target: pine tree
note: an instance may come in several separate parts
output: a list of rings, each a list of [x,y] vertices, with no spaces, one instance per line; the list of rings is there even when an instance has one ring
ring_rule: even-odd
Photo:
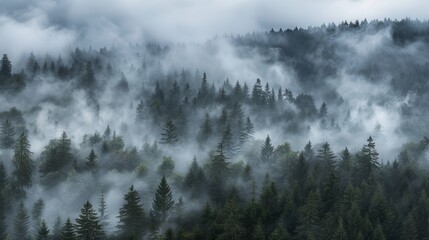
[[[12,75],[12,65],[9,59],[8,58],[7,54],[3,54],[3,56],[1,60],[0,76],[7,78],[10,78]]]
[[[156,217],[160,223],[164,222],[168,216],[169,212],[174,205],[174,199],[173,201],[171,190],[166,180],[165,176],[163,176],[156,192],[153,200],[152,209]]]
[[[147,116],[143,101],[142,99],[138,105],[137,104],[136,113],[136,123],[141,123],[148,118],[147,117]]]
[[[104,198],[104,194],[102,193],[101,193],[98,210],[100,222],[101,226],[102,224],[103,229],[108,229],[108,218],[107,209],[107,205]]]
[[[203,170],[198,164],[195,155],[194,158],[188,171],[183,182],[184,188],[187,190],[191,191],[191,196],[195,198],[197,194],[201,194],[202,188],[205,181],[205,176]]]
[[[203,123],[200,128],[197,139],[200,143],[206,143],[212,135],[213,131],[210,117],[208,113],[206,113],[204,122]]]
[[[5,119],[7,120],[3,121],[0,132],[1,137],[0,140],[0,145],[2,149],[8,149],[12,148],[15,144],[15,140],[14,138],[15,132],[13,127],[9,120]]]
[[[172,120],[170,120],[166,122],[163,128],[163,132],[162,134],[161,143],[168,144],[175,144],[178,142],[177,131],[176,127]]]
[[[247,117],[246,120],[246,122],[244,126],[241,131],[240,136],[240,141],[242,144],[248,140],[254,133],[254,126],[249,117]]]
[[[50,230],[49,230],[45,221],[46,220],[42,220],[40,226],[38,230],[37,238],[35,239],[40,240],[48,240],[49,238],[49,234]]]
[[[0,239],[6,239],[7,234],[6,215],[6,210],[7,212],[6,206],[6,202],[5,191],[1,191],[0,189]]]
[[[127,194],[124,196],[125,204],[120,208],[118,217],[119,219],[118,227],[119,231],[119,235],[125,238],[129,238],[134,235],[139,238],[144,235],[146,229],[145,222],[145,214],[142,203],[140,205],[140,198],[137,191],[131,186]]]
[[[299,213],[300,211],[299,218],[299,224],[296,229],[297,231],[297,236],[300,239],[319,239],[320,235],[320,222],[321,204],[320,193],[312,191],[308,196],[306,202],[304,206],[300,208]]]
[[[253,88],[252,93],[251,99],[253,104],[255,104],[255,106],[259,106],[264,104],[265,103],[264,94],[262,89],[262,85],[260,79],[257,79],[257,80]]]
[[[419,239],[416,237],[418,237],[416,225],[415,221],[411,213],[409,213],[402,224],[400,235],[400,240],[414,240]]]
[[[40,230],[42,218],[43,211],[45,207],[45,204],[43,200],[42,199],[38,199],[34,204],[31,213],[31,219],[32,219],[34,235],[37,236],[39,230]]]
[[[109,125],[108,125],[103,135],[103,139],[106,140],[110,140],[111,135],[112,133]]]
[[[272,144],[271,145],[271,140],[268,134],[267,136],[264,144],[261,148],[261,158],[260,158],[262,162],[266,164],[270,164],[273,157],[274,152],[274,148]]]
[[[341,170],[345,172],[349,172],[351,169],[352,168],[351,155],[347,147],[342,151],[340,160],[338,165]]]
[[[258,222],[256,226],[252,235],[252,240],[266,240],[265,235],[261,222]]]
[[[27,240],[31,239],[30,232],[29,234],[30,217],[28,211],[25,207],[23,203],[24,202],[21,202],[18,207],[16,215],[14,221],[14,239],[17,240]]]
[[[231,156],[235,154],[236,147],[234,143],[233,137],[230,125],[228,124],[226,127],[222,137],[221,143],[225,152],[228,156]]]
[[[34,164],[31,158],[30,144],[28,140],[26,134],[22,133],[19,138],[15,147],[14,156],[12,161],[15,168],[13,172],[13,176],[14,182],[19,189],[26,187],[32,186],[32,175],[34,167]]]
[[[97,166],[97,160],[96,160],[98,157],[95,153],[93,149],[92,149],[89,155],[88,155],[86,163],[85,163],[88,169],[93,172],[96,170]]]
[[[63,226],[63,222],[60,216],[57,216],[57,217],[54,222],[54,224],[52,230],[52,238],[55,240],[59,240],[61,238],[61,234]]]
[[[222,212],[221,222],[218,225],[219,233],[216,239],[220,240],[224,240],[241,239],[244,234],[244,229],[242,225],[241,218],[241,213],[239,207],[237,203],[231,200],[225,206]]]
[[[76,234],[75,231],[74,226],[71,221],[68,217],[61,231],[61,240],[77,240]]]
[[[102,239],[103,234],[104,236],[103,230],[96,212],[93,208],[93,206],[88,200],[83,206],[80,213],[78,218],[76,220],[76,231],[78,239],[87,240],[91,240]]]
[[[320,108],[319,113],[319,117],[322,118],[326,118],[328,114],[328,110],[325,102],[323,102]]]
[[[361,180],[370,181],[374,180],[375,175],[379,168],[378,157],[378,153],[375,148],[375,144],[373,141],[372,137],[370,136],[367,141],[368,143],[362,147],[361,153],[358,157],[357,167],[358,172],[358,176],[359,176]]]
[[[309,142],[305,145],[304,150],[304,156],[308,161],[312,161],[314,157],[314,151],[312,147],[311,141],[307,141]]]
[[[322,146],[322,148],[318,150],[318,153],[317,158],[320,162],[322,167],[321,171],[325,173],[327,173],[334,170],[335,166],[335,156],[330,147],[329,143],[325,142]]]

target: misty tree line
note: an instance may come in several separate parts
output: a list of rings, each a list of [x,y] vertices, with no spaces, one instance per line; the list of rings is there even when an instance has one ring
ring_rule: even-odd
[[[280,126],[285,132],[299,134],[307,131],[308,125],[314,125],[332,134],[349,125],[350,112],[344,111],[340,117],[330,113],[328,107],[335,108],[342,102],[338,95],[318,105],[311,94],[294,94],[291,89],[273,86],[258,79],[253,83],[226,80],[218,84],[209,81],[207,75],[186,70],[163,73],[155,61],[147,60],[139,66],[129,65],[130,71],[121,72],[119,54],[113,50],[82,50],[78,48],[66,56],[38,58],[31,53],[21,71],[13,72],[11,62],[6,54],[2,57],[0,69],[0,90],[8,97],[25,89],[26,85],[52,78],[56,81],[70,82],[73,90],[84,90],[98,120],[101,109],[109,107],[100,104],[97,99],[106,88],[105,83],[112,80],[116,94],[128,94],[134,90],[130,78],[145,76],[154,81],[153,87],[138,89],[137,104],[130,106],[136,115],[116,130],[106,125],[104,132],[87,132],[79,143],[73,142],[66,132],[46,143],[39,156],[32,154],[29,138],[42,130],[36,128],[28,129],[23,112],[16,108],[1,112],[0,146],[3,152],[10,152],[13,158],[3,159],[0,165],[0,238],[8,239],[271,239],[429,239],[428,167],[425,163],[428,139],[405,145],[396,160],[386,163],[380,162],[374,141],[370,136],[360,151],[350,152],[346,147],[338,154],[334,153],[329,143],[322,143],[314,150],[311,141],[302,149],[292,149],[288,141],[275,147],[268,136],[262,141],[255,140],[253,136],[256,131],[270,125]],[[402,46],[418,40],[427,41],[428,23],[406,19],[400,21],[344,22],[338,26],[332,24],[318,28],[271,31],[267,33],[236,37],[233,41],[240,46],[253,46],[263,53],[274,47],[280,49],[279,59],[293,66],[303,86],[321,87],[324,81],[318,81],[336,74],[338,57],[329,37],[349,33],[376,33],[390,26],[395,45]],[[35,186],[51,189],[86,175],[92,176],[95,184],[109,170],[135,175],[141,181],[153,186],[154,190],[140,189],[134,185],[122,190],[123,196],[122,207],[116,212],[111,210],[102,192],[98,202],[85,201],[74,213],[60,213],[53,226],[49,226],[44,217],[47,199],[39,199],[31,205],[25,204],[30,189]],[[392,86],[402,94],[415,88],[426,89],[427,67],[423,64],[411,66],[408,71],[393,73]],[[177,170],[177,155],[167,156],[165,149],[179,150],[195,143],[207,155],[193,159],[184,175]],[[139,148],[128,144],[129,130],[152,128],[157,132],[157,141],[145,143]],[[356,70],[356,74],[375,80],[383,70],[377,65],[367,64]],[[327,61],[317,65],[306,55],[316,48],[322,48]],[[148,44],[143,48],[155,58],[164,56],[169,48]],[[3,162],[12,162],[12,167],[9,172]],[[118,219],[112,223],[107,219],[113,215]],[[405,87],[403,78],[411,80]]]

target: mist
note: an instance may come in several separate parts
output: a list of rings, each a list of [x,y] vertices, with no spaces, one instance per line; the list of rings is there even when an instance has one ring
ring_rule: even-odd
[[[368,237],[380,229],[387,238],[394,236],[409,212],[418,212],[416,202],[427,189],[423,175],[428,171],[427,150],[429,130],[426,126],[429,54],[429,25],[425,11],[429,4],[419,0],[408,1],[336,0],[272,1],[268,4],[257,1],[164,1],[150,2],[133,0],[104,2],[100,1],[4,0],[0,9],[1,62],[0,93],[1,148],[0,153],[0,202],[3,206],[0,213],[0,238],[11,239],[46,237],[41,239],[64,239],[66,229],[65,219],[70,218],[75,239],[83,239],[78,227],[85,202],[92,203],[100,229],[94,228],[94,239],[155,238],[176,239],[254,239],[258,228],[265,237],[303,238],[306,206],[319,197],[321,204],[318,223],[328,229],[323,239],[331,239],[344,214],[329,207],[329,200],[338,202],[354,190],[358,195],[362,219],[370,218],[371,230],[359,232]],[[385,201],[396,215],[377,216],[369,209],[376,201]],[[396,179],[407,179],[400,189],[409,189],[410,197],[388,185]],[[338,181],[338,191],[335,198],[326,189]],[[134,192],[139,199],[133,210],[128,204]],[[130,220],[126,210],[145,213]],[[238,230],[229,229],[227,219],[237,222]],[[341,210],[350,214],[356,202]],[[44,206],[36,212],[38,199],[43,199]],[[42,218],[50,232],[43,233]],[[245,209],[257,208],[251,217]],[[346,227],[350,236],[358,234]],[[425,235],[419,226],[417,236]],[[107,207],[102,210],[101,196]],[[239,236],[225,235],[239,231]],[[402,202],[391,200],[402,196]],[[368,187],[369,196],[363,196]]]

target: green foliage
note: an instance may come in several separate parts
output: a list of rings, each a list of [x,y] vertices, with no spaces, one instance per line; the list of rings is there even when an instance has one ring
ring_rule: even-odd
[[[15,136],[15,131],[12,125],[9,120],[5,119],[7,120],[3,121],[1,126],[0,133],[0,147],[3,149],[8,149],[13,148],[13,147],[15,143],[14,134]]]
[[[68,217],[61,231],[61,240],[77,240],[76,234],[75,232],[75,228],[70,219]]]
[[[134,186],[131,186],[128,192],[124,197],[125,203],[119,210],[119,221],[118,225],[119,235],[125,238],[129,238],[135,234],[138,238],[139,237],[143,236],[147,227],[145,226],[146,222],[144,209],[143,208],[143,204],[140,203],[140,198],[138,192],[134,188]]]
[[[19,190],[26,187],[30,187],[32,184],[32,177],[34,166],[34,164],[31,158],[32,153],[30,150],[30,144],[26,136],[23,132],[18,139],[15,149],[13,159],[12,161],[14,166],[13,177],[14,183]]]
[[[30,240],[31,238],[29,230],[30,220],[30,216],[28,211],[25,207],[23,203],[24,202],[21,202],[18,207],[14,221],[14,235],[13,235],[15,240]]]
[[[96,212],[93,208],[93,206],[88,200],[83,206],[80,213],[78,218],[76,220],[76,234],[78,238],[78,239],[87,240],[94,240],[103,239],[103,237],[104,233],[98,217]]]
[[[154,215],[157,220],[157,222],[162,224],[166,219],[168,216],[170,211],[174,205],[174,201],[173,199],[171,190],[166,180],[165,176],[163,176],[159,185],[156,191],[155,196],[153,200],[152,208]]]

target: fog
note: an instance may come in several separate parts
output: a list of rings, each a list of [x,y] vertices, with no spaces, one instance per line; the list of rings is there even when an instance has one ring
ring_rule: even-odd
[[[0,121],[6,120],[10,109],[14,107],[21,111],[24,122],[13,120],[17,138],[22,132],[28,135],[35,167],[32,186],[21,190],[7,215],[8,231],[13,232],[13,221],[18,202],[23,201],[29,210],[37,199],[42,198],[46,205],[43,217],[51,229],[57,217],[76,219],[84,201],[91,201],[97,209],[100,194],[104,194],[107,205],[109,227],[104,231],[115,235],[118,213],[124,202],[123,197],[132,184],[138,191],[147,216],[152,206],[153,197],[161,177],[159,167],[165,157],[171,157],[175,164],[173,173],[167,176],[176,204],[180,196],[184,197],[188,214],[201,209],[211,198],[205,191],[196,199],[182,185],[194,156],[206,172],[226,128],[220,123],[223,110],[227,109],[230,119],[233,111],[233,89],[237,81],[248,86],[249,99],[239,101],[244,120],[248,116],[254,125],[254,133],[243,143],[237,143],[240,136],[233,136],[237,148],[228,156],[231,166],[242,169],[247,162],[253,166],[257,193],[262,191],[263,176],[273,170],[272,166],[259,163],[262,143],[269,134],[274,147],[289,142],[295,158],[310,140],[316,153],[326,141],[338,159],[345,146],[354,154],[358,154],[369,136],[373,136],[382,165],[393,162],[407,143],[418,141],[429,134],[422,121],[429,117],[429,112],[425,106],[427,84],[418,85],[424,73],[418,73],[413,85],[403,81],[413,70],[429,64],[426,32],[419,32],[423,37],[400,42],[394,33],[399,22],[388,20],[379,29],[376,21],[367,26],[363,24],[364,19],[426,19],[429,3],[425,1],[322,0],[284,1],[227,1],[213,0],[202,2],[194,0],[176,1],[157,1],[121,0],[105,1],[3,0],[0,9],[0,53],[8,55],[12,63],[12,76],[9,80],[18,86],[5,86],[0,95]],[[63,131],[70,137],[73,160],[60,177],[41,173],[51,139],[60,139]],[[261,80],[263,90],[267,82],[276,96],[278,88],[292,90],[293,100],[283,94],[274,109],[255,105],[252,90],[257,78]],[[185,123],[178,144],[158,144],[159,154],[147,154],[145,147],[161,143],[167,120]],[[102,152],[110,139],[102,137],[108,125],[125,143],[118,151]],[[211,117],[214,134],[203,144],[198,138],[206,113]],[[197,103],[208,96],[200,97],[203,73],[207,74],[208,87],[214,86],[215,95],[210,103]],[[362,21],[358,30],[338,30],[331,35],[325,26],[332,22],[339,29],[342,21]],[[10,176],[13,171],[13,148],[1,150],[0,156]],[[88,172],[85,162],[92,148],[97,154],[98,172]],[[165,96],[165,106],[158,112],[154,99],[158,83]],[[235,175],[234,183],[242,189],[243,198],[250,198],[250,187]],[[84,84],[89,62],[94,69],[95,83],[90,86]],[[136,110],[142,100],[147,117],[140,124],[136,120]],[[172,85],[175,80],[180,87],[180,98],[174,103]],[[312,97],[311,103],[299,104],[299,94]],[[158,228],[163,232],[173,223],[172,217]],[[32,53],[40,68],[28,67]],[[327,103],[327,116],[319,116],[322,103]],[[427,26],[428,22],[413,22],[408,20],[411,27]],[[41,70],[44,64],[50,67],[51,62],[56,64],[56,70]],[[95,133],[100,134],[100,141],[89,144]],[[219,100],[221,89],[225,90],[228,100]],[[185,93],[185,83],[190,84],[189,93]],[[63,65],[66,70],[62,74],[58,68]],[[305,115],[307,108],[311,109],[311,114]]]

